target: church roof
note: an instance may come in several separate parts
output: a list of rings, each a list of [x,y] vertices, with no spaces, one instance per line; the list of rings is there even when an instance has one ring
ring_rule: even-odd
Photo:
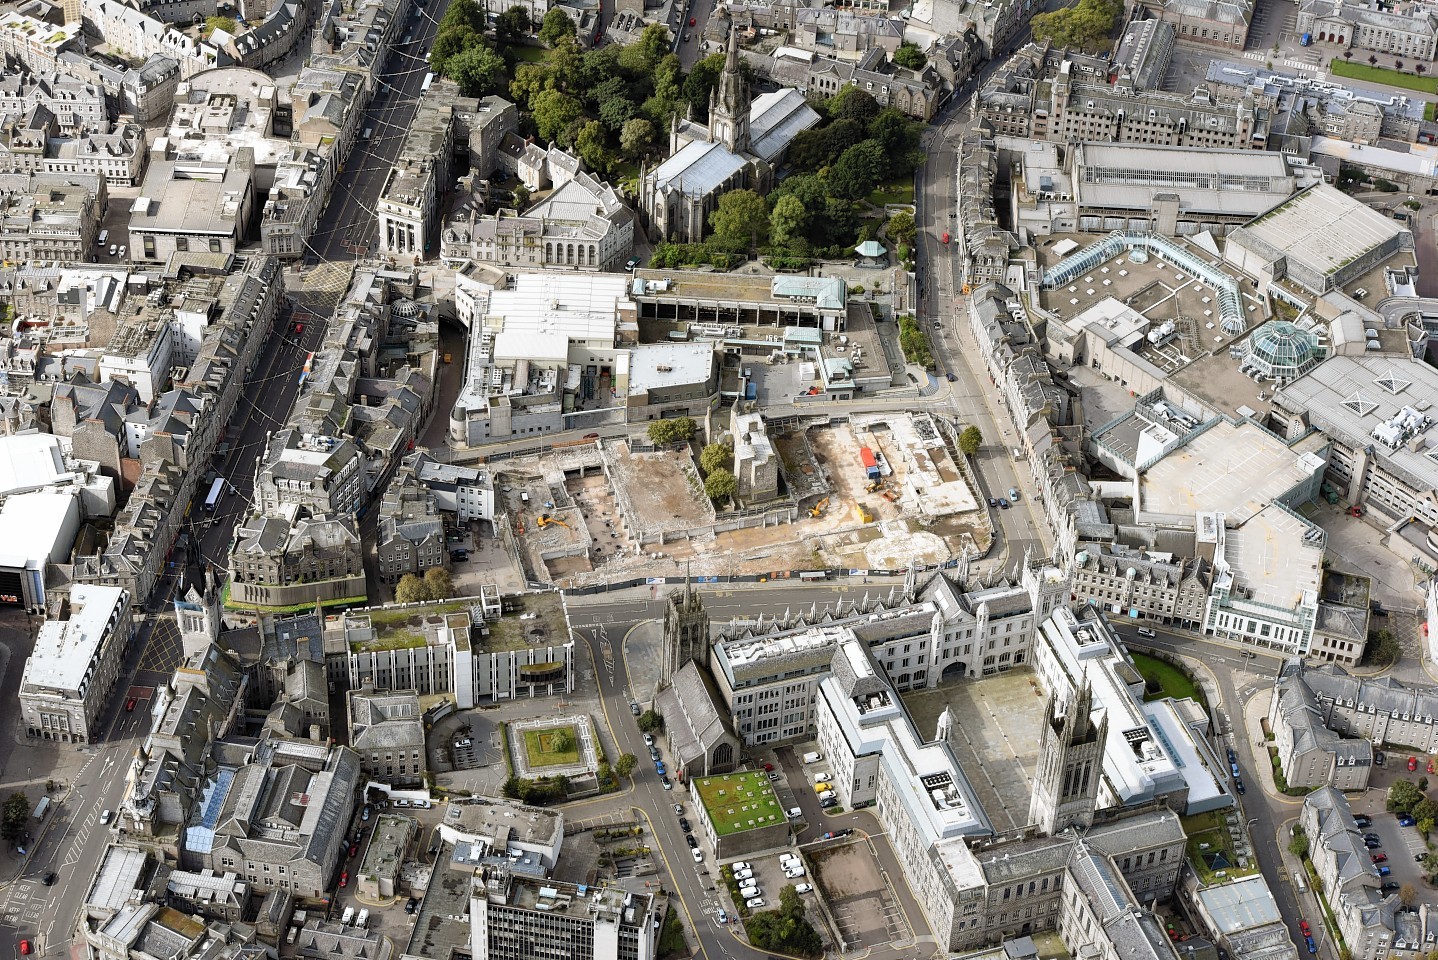
[[[688,196],[703,197],[715,191],[746,165],[746,161],[720,144],[695,141],[686,145],[657,168],[652,174],[657,191],[675,190]]]
[[[821,118],[813,108],[809,106],[803,94],[797,89],[786,88],[764,94],[755,99],[750,108],[750,151],[765,162],[771,162],[783,153],[798,134],[817,125]]]

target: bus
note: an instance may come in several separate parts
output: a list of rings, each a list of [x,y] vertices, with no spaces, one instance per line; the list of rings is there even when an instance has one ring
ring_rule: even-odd
[[[434,73],[430,72],[426,76],[422,84],[421,92],[427,92],[430,88],[434,79]]]
[[[213,512],[221,497],[226,483],[222,477],[217,477],[214,481],[210,491],[205,502],[205,509],[209,512]]]
[[[307,357],[299,377],[299,383],[301,387],[311,374],[313,369],[313,363],[315,356],[315,352],[310,352]]]

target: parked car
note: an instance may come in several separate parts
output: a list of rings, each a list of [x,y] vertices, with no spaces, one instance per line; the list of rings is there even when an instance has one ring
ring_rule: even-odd
[[[1370,840],[1377,841],[1381,839],[1376,833],[1372,832],[1367,832],[1362,835],[1363,839],[1366,841]]]
[[[661,777],[661,785],[665,791],[670,791],[673,789],[671,781],[666,777]]]
[[[1374,863],[1385,863],[1388,859],[1388,854],[1380,852],[1378,853],[1371,854],[1371,858]]]
[[[1365,815],[1358,815],[1354,817],[1355,824],[1360,828],[1367,828],[1371,826],[1372,822],[1371,818]]]
[[[349,871],[343,871],[339,881],[339,887],[343,888],[347,886],[349,878]]]
[[[998,502],[997,498],[989,497],[988,500],[988,506],[991,508],[998,508]]]
[[[691,834],[686,834],[685,837],[686,842],[691,849],[697,849],[698,845],[697,839]]]
[[[999,498],[998,504],[1001,509],[1010,509],[1010,504],[1008,500],[1004,498]]]
[[[102,811],[99,821],[101,825],[106,825],[111,821],[113,814],[111,810],[106,809]]]
[[[642,712],[638,703],[633,701],[631,701],[630,707],[632,715],[637,717],[641,715]]]
[[[760,897],[746,899],[745,904],[747,908],[754,909],[764,908],[766,902]]]
[[[1416,821],[1412,816],[1404,815],[1397,820],[1399,826],[1410,827],[1416,825]]]
[[[1299,926],[1302,935],[1306,937],[1311,935],[1311,929],[1309,923],[1304,919],[1300,919]]]
[[[372,808],[370,804],[365,804],[362,809],[362,821],[368,821],[372,815]]]
[[[812,885],[806,883],[802,883],[795,886],[796,893],[803,894],[813,891]]]
[[[736,881],[739,881],[751,879],[753,876],[752,870],[746,869],[742,870],[736,870],[733,874]]]
[[[702,863],[703,859],[703,852],[695,846],[691,851],[695,863]]]
[[[750,864],[745,861],[736,861],[730,865],[731,870],[736,871],[752,869]]]
[[[1386,877],[1391,875],[1391,869],[1387,866],[1381,865],[1377,867],[1380,877]]]
[[[1317,954],[1317,949],[1316,942],[1312,936],[1308,936],[1305,938],[1307,950],[1311,954]]]
[[[137,697],[131,697],[126,701],[125,710],[128,712],[133,712],[137,704]]]
[[[775,768],[773,763],[765,762],[762,766],[763,770],[767,773],[769,772],[773,772]]]
[[[1366,848],[1370,850],[1376,850],[1381,848],[1381,841],[1375,840],[1366,840],[1365,843]]]
[[[407,902],[405,908],[405,912],[408,914],[414,914],[418,908],[419,900],[414,897],[410,897]]]
[[[21,939],[19,945],[19,951],[21,955],[30,955],[32,951],[31,941],[28,939]]]
[[[684,809],[682,803],[674,803],[674,810],[677,815],[683,815]]]
[[[1407,763],[1408,770],[1412,772],[1416,771],[1418,767],[1418,762],[1416,757],[1409,756]]]
[[[687,818],[681,817],[679,821],[679,824],[683,832],[687,834],[692,832],[692,828],[690,823]]]
[[[644,744],[649,747],[654,747],[655,743],[653,736],[647,733],[643,735]]]
[[[720,909],[718,912],[716,917],[718,922],[722,925],[727,924],[728,920],[728,915],[724,910]]]
[[[805,869],[801,866],[798,866],[784,871],[786,878],[792,879],[796,879],[805,875]]]
[[[1381,766],[1385,764],[1386,756],[1382,751],[1375,751],[1374,760],[1375,765]]]

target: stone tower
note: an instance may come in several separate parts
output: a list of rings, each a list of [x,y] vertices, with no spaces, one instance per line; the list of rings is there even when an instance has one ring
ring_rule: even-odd
[[[177,597],[174,602],[177,623],[185,659],[217,641],[223,627],[220,594],[211,568],[207,564],[198,583],[191,583],[182,597]]]
[[[701,599],[686,576],[685,589],[669,594],[664,621],[664,645],[661,678],[661,687],[670,685],[675,674],[687,663],[692,661],[704,666],[707,662],[710,621]]]
[[[718,84],[711,94],[709,117],[709,142],[723,144],[732,154],[746,154],[750,145],[749,114],[750,103],[746,84],[740,69],[736,26],[731,18],[727,44],[725,65]]]
[[[1093,714],[1092,691],[1085,676],[1063,715],[1058,714],[1056,697],[1050,697],[1041,732],[1038,769],[1036,773],[1028,822],[1037,825],[1047,835],[1053,835],[1073,825],[1084,829],[1093,823],[1107,729],[1106,714],[1095,724]]]

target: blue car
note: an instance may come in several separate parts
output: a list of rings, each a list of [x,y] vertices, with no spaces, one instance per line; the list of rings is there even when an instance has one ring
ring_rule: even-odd
[[[1307,950],[1311,954],[1317,954],[1317,947],[1313,937],[1310,935],[1305,937]]]
[[[1389,867],[1385,865],[1378,865],[1378,870],[1380,877],[1386,877],[1392,874]]]
[[[656,764],[656,771],[658,775],[662,777],[667,774],[667,770],[665,765],[661,762]]]
[[[1404,815],[1398,819],[1398,823],[1400,826],[1409,827],[1417,825],[1415,819],[1410,816]]]

